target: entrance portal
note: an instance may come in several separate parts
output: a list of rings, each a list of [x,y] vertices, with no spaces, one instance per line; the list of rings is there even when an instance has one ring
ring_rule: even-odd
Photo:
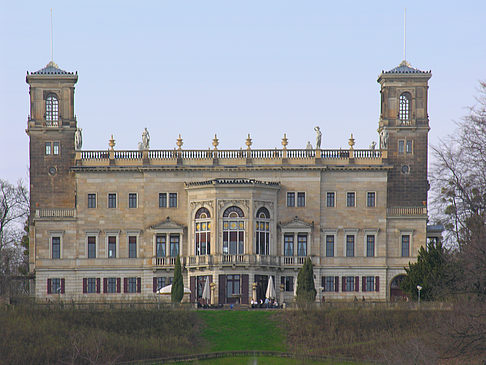
[[[400,285],[405,276],[407,276],[402,274],[395,277],[392,281],[390,285],[390,300],[391,302],[404,301],[408,301],[408,296],[401,290]]]

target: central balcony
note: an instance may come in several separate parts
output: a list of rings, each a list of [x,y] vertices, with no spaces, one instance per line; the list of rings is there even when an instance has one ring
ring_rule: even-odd
[[[252,266],[275,267],[283,266],[288,267],[299,267],[303,265],[307,257],[293,256],[279,256],[269,255],[247,254],[238,254],[234,255],[226,254],[215,254],[213,255],[207,255],[187,256],[181,257],[181,264],[186,266],[188,268],[207,268],[215,266],[241,266],[245,267]],[[176,257],[154,257],[152,260],[154,268],[175,268]]]

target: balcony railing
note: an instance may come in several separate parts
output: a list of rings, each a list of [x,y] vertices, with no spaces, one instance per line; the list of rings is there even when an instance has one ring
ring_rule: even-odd
[[[35,217],[38,218],[74,218],[76,215],[76,209],[64,208],[49,208],[47,209],[37,209],[35,212]]]
[[[427,207],[423,206],[419,206],[421,207],[392,207],[387,209],[387,215],[390,216],[412,216],[423,215],[427,215]]]
[[[112,151],[81,151],[77,158],[83,161],[93,161],[106,159],[125,160],[142,160],[145,155],[148,160],[165,161],[175,161],[179,159],[193,161],[209,161],[214,159],[225,160],[245,160],[249,159],[266,161],[271,160],[312,160],[316,159],[333,160],[344,160],[352,157],[356,159],[377,159],[386,158],[386,152],[379,150],[362,150],[358,149],[350,150],[343,149],[329,150],[325,149],[321,150],[305,149],[259,149],[219,150],[187,150],[183,149],[179,150],[154,150],[142,151],[138,150]]]

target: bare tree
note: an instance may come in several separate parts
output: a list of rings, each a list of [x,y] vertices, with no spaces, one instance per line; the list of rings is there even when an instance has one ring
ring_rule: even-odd
[[[23,260],[22,256],[23,254],[20,244],[25,233],[24,228],[29,212],[29,199],[27,190],[21,180],[15,186],[4,180],[0,179],[0,292],[3,292],[1,284],[5,284],[12,273],[16,273],[19,265]]]
[[[446,227],[448,243],[456,249],[451,257],[454,261],[450,275],[454,279],[449,287],[455,301],[454,313],[450,315],[450,320],[439,327],[441,336],[438,342],[444,345],[443,353],[445,357],[486,358],[486,293],[486,82],[481,82],[477,104],[469,109],[468,115],[458,125],[458,131],[433,148],[435,159],[431,175],[433,201],[439,221]]]

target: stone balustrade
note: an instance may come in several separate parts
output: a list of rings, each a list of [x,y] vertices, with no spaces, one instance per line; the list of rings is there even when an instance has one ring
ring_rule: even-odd
[[[387,209],[387,215],[390,216],[420,216],[427,215],[427,207],[423,206],[418,206],[420,207],[392,207]]]
[[[67,218],[75,218],[76,216],[76,209],[64,208],[50,208],[48,209],[36,209],[35,214],[35,218],[38,219],[47,218],[52,219],[56,219],[56,218],[60,219]]]
[[[246,165],[250,163],[257,165],[328,164],[342,165],[348,163],[374,165],[382,164],[387,155],[387,150],[369,150],[352,149],[348,150],[338,149],[334,150],[326,149],[320,150],[298,149],[251,149],[229,150],[195,150],[175,149],[173,150],[147,150],[117,151],[113,150],[97,151],[77,151],[76,156],[76,166],[106,166],[110,165],[121,166],[136,166],[151,165],[158,166],[185,165],[189,166],[198,165],[212,165],[216,164],[223,165]]]

